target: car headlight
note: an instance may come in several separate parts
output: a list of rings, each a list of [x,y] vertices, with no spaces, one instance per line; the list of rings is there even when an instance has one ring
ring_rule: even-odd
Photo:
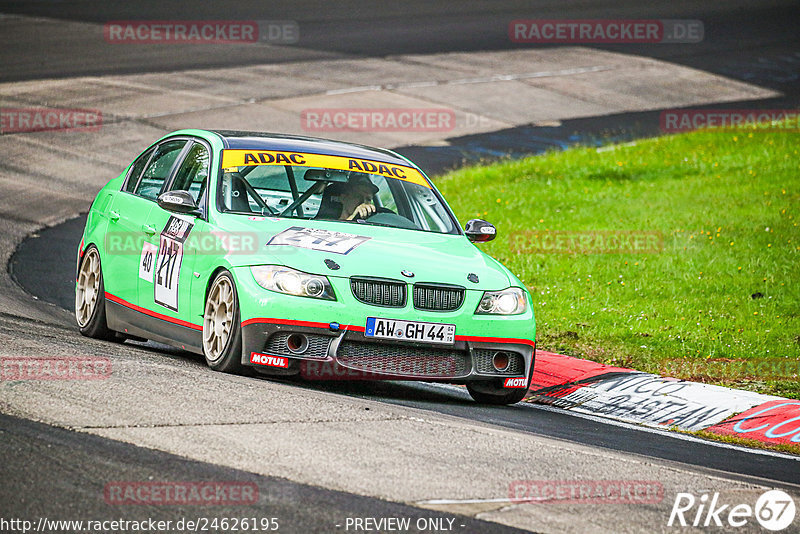
[[[500,291],[488,291],[484,293],[474,314],[485,314],[508,315],[520,314],[527,311],[527,300],[524,291],[518,288],[513,287]]]
[[[336,300],[332,287],[326,276],[310,274],[283,266],[264,265],[262,266],[252,266],[251,270],[256,281],[260,286],[268,290],[292,295],[330,300]]]

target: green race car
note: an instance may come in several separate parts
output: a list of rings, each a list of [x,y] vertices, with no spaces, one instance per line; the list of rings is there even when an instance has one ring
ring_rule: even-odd
[[[472,244],[495,238],[495,228],[484,220],[470,220],[463,231],[439,192],[419,168],[395,152],[353,144],[303,137],[248,132],[183,130],[167,135],[144,151],[120,176],[110,181],[98,194],[91,207],[78,253],[75,315],[81,334],[106,339],[149,339],[203,354],[211,369],[233,373],[248,368],[270,375],[297,375],[309,379],[367,379],[416,380],[465,384],[473,398],[482,403],[505,404],[519,402],[527,392],[535,357],[535,325],[529,292],[511,272]]]

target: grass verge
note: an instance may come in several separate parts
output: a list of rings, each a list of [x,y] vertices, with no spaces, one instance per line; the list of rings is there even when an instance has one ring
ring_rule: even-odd
[[[482,247],[516,273],[532,292],[540,348],[644,371],[800,399],[800,163],[797,133],[742,130],[692,132],[600,148],[576,148],[524,159],[461,169],[436,180],[438,185],[462,222],[475,217],[489,220],[498,227],[498,239]]]
[[[800,455],[800,445],[794,445],[778,443],[774,444],[767,443],[757,440],[718,434],[703,430],[690,432],[678,430],[678,432],[698,437],[704,439],[726,443],[740,446],[793,454]]]

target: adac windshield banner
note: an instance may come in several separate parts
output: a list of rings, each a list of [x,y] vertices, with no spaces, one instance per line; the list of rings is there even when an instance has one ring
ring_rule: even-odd
[[[225,149],[222,154],[222,168],[264,165],[293,165],[361,172],[383,176],[416,184],[429,188],[431,187],[427,180],[418,170],[411,167],[392,164],[371,160],[329,155],[274,151],[264,151],[233,149]]]

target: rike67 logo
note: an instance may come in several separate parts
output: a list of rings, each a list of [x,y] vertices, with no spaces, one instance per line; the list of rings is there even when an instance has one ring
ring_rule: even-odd
[[[719,493],[715,492],[712,497],[705,493],[698,498],[690,493],[678,493],[672,508],[667,525],[672,526],[714,527],[737,528],[752,524],[753,518],[764,529],[771,531],[781,531],[792,525],[796,514],[796,506],[792,496],[780,490],[770,490],[759,496],[754,506],[747,504],[734,504],[721,502]]]

